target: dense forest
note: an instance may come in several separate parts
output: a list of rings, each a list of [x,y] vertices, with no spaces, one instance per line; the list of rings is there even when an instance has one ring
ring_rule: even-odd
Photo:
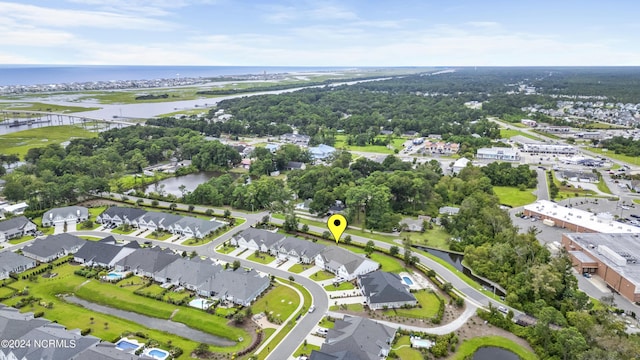
[[[629,156],[640,156],[640,141],[618,136],[610,139],[603,140],[599,142],[600,147],[605,148],[618,154],[623,154]]]

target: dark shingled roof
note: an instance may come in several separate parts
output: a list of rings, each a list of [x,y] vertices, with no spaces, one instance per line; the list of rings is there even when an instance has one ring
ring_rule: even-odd
[[[61,233],[63,234],[51,235],[43,239],[41,238],[37,239],[31,244],[23,249],[24,253],[32,254],[44,258],[57,254],[60,250],[64,250],[68,251],[78,246],[81,246],[87,241],[83,239],[67,233]]]
[[[365,296],[370,298],[371,303],[380,303],[403,302],[416,300],[415,296],[409,292],[408,287],[403,283],[398,275],[378,270],[368,274],[360,276],[360,281],[362,285]]]

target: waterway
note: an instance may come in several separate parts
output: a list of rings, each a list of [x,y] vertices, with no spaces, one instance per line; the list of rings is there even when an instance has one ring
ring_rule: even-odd
[[[185,193],[191,192],[196,189],[198,185],[206,182],[212,178],[220,175],[220,173],[212,172],[199,172],[178,177],[174,177],[162,180],[146,187],[144,192],[147,194],[153,192],[157,192],[162,191],[163,196],[171,194],[177,197],[182,197],[183,194],[180,188],[183,184],[185,187]]]
[[[449,264],[469,277],[484,287],[486,290],[491,291],[500,296],[505,296],[505,293],[498,287],[494,287],[494,285],[485,279],[479,277],[473,274],[471,270],[466,267],[462,264],[463,258],[464,260],[464,255],[426,247],[417,245],[415,247],[427,252],[445,261]]]
[[[182,323],[174,322],[173,321],[150,317],[143,315],[97,304],[83,300],[74,296],[67,296],[63,298],[68,302],[77,304],[91,310],[129,320],[147,327],[183,337],[198,342],[202,342],[218,346],[231,346],[236,345],[234,341],[216,336],[197,330],[191,328]]]
[[[473,355],[472,360],[518,360],[520,359],[518,355],[510,351],[501,348],[495,347],[482,347],[477,350]]]

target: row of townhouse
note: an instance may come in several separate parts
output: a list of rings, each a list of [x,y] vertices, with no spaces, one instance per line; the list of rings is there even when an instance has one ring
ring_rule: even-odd
[[[34,235],[37,231],[37,227],[35,223],[34,223],[24,216],[18,216],[4,221],[0,221],[0,243],[5,242],[11,239],[15,238],[19,238],[26,235]]]
[[[424,141],[424,150],[431,153],[446,154],[454,154],[458,152],[460,148],[460,143],[454,143],[438,141],[439,142]]]
[[[213,232],[225,224],[214,220],[209,221],[193,217],[182,216],[160,212],[147,211],[142,209],[112,206],[108,208],[96,218],[96,222],[104,224],[114,224],[118,226],[126,224],[142,229],[157,230],[167,231],[173,234],[197,238],[202,238]]]
[[[314,263],[321,268],[335,274],[339,277],[349,281],[354,279],[358,276],[377,270],[380,266],[378,263],[365,257],[343,249],[337,246],[326,246],[302,239],[291,237],[261,229],[249,228],[234,235],[229,241],[232,245],[277,256],[280,260],[291,260],[306,264]]]
[[[96,337],[88,335],[82,336],[80,329],[68,330],[63,326],[43,318],[35,318],[33,313],[22,313],[17,309],[0,304],[0,339],[9,339],[18,343],[31,345],[29,346],[0,346],[0,359],[21,360],[63,359],[86,360],[121,360],[154,359],[145,355],[139,356],[118,350],[114,343],[104,342]]]

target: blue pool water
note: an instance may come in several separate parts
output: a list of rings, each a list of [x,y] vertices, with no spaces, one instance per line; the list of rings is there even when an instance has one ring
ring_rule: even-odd
[[[163,350],[157,349],[154,349],[156,348],[150,350],[146,353],[150,356],[151,356],[156,359],[163,360],[167,358],[169,354],[169,353]]]
[[[116,348],[126,351],[129,350],[133,350],[138,349],[138,345],[132,343],[124,340],[120,340],[116,345]]]
[[[404,276],[402,278],[405,283],[406,284],[410,286],[413,285],[413,281],[408,277]]]
[[[191,300],[189,303],[190,306],[200,309],[206,309],[214,303],[210,300],[202,298],[198,298]]]
[[[123,277],[122,275],[118,273],[111,272],[106,275],[106,277],[110,280],[118,280],[122,278]]]

